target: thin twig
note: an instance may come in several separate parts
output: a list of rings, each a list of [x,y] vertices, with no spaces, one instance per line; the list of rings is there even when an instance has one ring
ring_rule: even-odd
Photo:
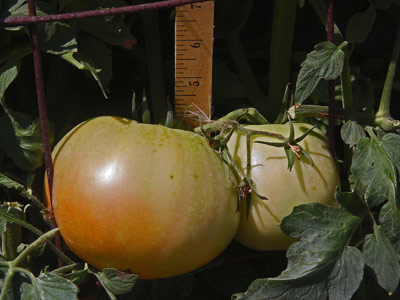
[[[328,110],[328,139],[330,152],[334,155],[335,151],[335,83],[333,79],[328,82],[328,95],[329,99]],[[333,5],[334,0],[329,0],[328,6],[327,19],[327,40],[330,42],[334,42],[334,3]]]
[[[63,21],[70,20],[87,18],[92,17],[107,16],[124,14],[128,14],[137,12],[168,8],[177,6],[182,5],[200,2],[204,2],[208,0],[169,0],[165,1],[161,1],[150,3],[126,6],[114,8],[108,8],[95,10],[57,14],[42,16],[15,17],[0,18],[0,24],[9,25],[22,25],[35,24],[47,22]]]

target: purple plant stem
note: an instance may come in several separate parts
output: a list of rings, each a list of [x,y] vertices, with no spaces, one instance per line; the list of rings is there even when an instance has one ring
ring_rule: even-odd
[[[333,79],[328,82],[328,96],[329,100],[328,105],[328,138],[329,148],[332,154],[335,154],[335,83]],[[334,42],[334,0],[328,0],[327,24],[327,40],[330,42]]]
[[[109,8],[96,10],[76,12],[67,13],[61,14],[57,14],[42,16],[31,15],[31,14],[27,17],[16,17],[0,18],[0,24],[9,25],[21,25],[36,24],[46,22],[64,21],[68,20],[88,18],[91,17],[105,16],[134,13],[142,11],[160,9],[178,6],[181,5],[208,1],[206,0],[168,0],[166,1],[161,1],[157,2],[134,5],[127,6],[115,8]]]
[[[32,24],[30,28],[33,50],[33,55],[36,89],[38,104],[40,122],[42,138],[42,142],[44,149],[44,157],[46,169],[49,191],[50,200],[52,201],[53,170],[53,166],[51,154],[51,148],[49,134],[49,129],[48,125],[46,104],[45,95],[44,82],[40,49],[40,46],[36,24]],[[29,16],[36,16],[36,11],[35,0],[28,0]],[[56,242],[56,247],[60,250],[62,250],[62,243],[60,235],[55,236]],[[62,260],[58,257],[58,265],[62,267],[63,263]],[[55,220],[53,218],[52,223],[53,227],[57,227]]]

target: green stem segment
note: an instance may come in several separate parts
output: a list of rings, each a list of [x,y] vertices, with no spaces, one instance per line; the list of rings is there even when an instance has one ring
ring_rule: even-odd
[[[155,122],[160,122],[167,116],[167,111],[164,78],[162,56],[161,54],[160,35],[158,27],[158,11],[145,11],[140,14],[144,32],[144,38],[146,53],[146,60],[149,82],[151,105],[151,110]]]
[[[235,64],[236,69],[248,93],[251,100],[252,106],[259,108],[263,115],[265,111],[265,102],[266,98],[258,86],[257,81],[253,73],[249,63],[238,31],[235,31],[228,34],[226,40]]]
[[[382,118],[390,117],[390,101],[392,88],[396,70],[396,66],[399,58],[400,50],[400,21],[397,28],[397,31],[390,63],[388,69],[387,75],[385,81],[378,111],[377,110],[376,117],[377,119]]]
[[[22,272],[29,275],[27,276],[33,278],[30,272],[24,269],[18,267],[34,250],[38,248],[44,243],[48,241],[58,234],[59,230],[58,227],[47,232],[41,236],[32,243],[25,248],[14,260],[7,262],[3,262],[2,265],[6,264],[8,266],[8,270],[5,277],[2,287],[0,296],[0,300],[5,300],[7,297],[7,292],[11,285],[12,279],[16,272]]]
[[[265,113],[268,119],[272,121],[276,119],[281,108],[283,96],[285,91],[285,87],[290,80],[290,66],[292,49],[292,45],[295,22],[297,4],[297,0],[275,0],[273,16],[272,32],[269,65],[269,79],[268,110],[266,107],[262,107],[262,113]]]

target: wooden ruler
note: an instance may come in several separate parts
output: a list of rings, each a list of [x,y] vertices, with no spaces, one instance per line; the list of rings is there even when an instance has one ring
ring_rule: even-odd
[[[198,126],[197,115],[201,116],[204,123],[211,118],[212,71],[213,41],[214,13],[214,1],[204,2],[184,5],[176,8],[175,37],[175,117],[178,119],[184,117],[183,122],[193,127]],[[184,114],[190,106],[188,114]]]

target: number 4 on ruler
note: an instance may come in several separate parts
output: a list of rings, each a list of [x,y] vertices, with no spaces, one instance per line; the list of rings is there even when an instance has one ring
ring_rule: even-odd
[[[195,116],[189,113],[186,117],[182,116],[189,106],[191,111],[201,115],[204,122],[210,118],[211,112],[212,76],[213,36],[214,18],[214,1],[209,1],[200,3],[183,5],[176,8],[175,37],[175,118],[183,118],[185,123],[194,127],[199,125]]]

